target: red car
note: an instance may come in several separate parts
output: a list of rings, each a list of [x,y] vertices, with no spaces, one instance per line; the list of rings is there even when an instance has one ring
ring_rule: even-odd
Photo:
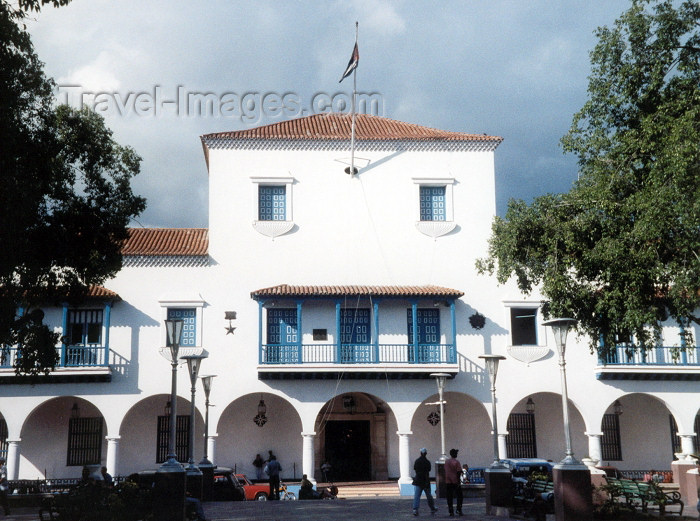
[[[266,483],[254,484],[249,480],[245,474],[234,474],[239,483],[243,488],[245,492],[245,496],[246,500],[252,500],[265,501],[268,499],[269,491],[269,484]]]

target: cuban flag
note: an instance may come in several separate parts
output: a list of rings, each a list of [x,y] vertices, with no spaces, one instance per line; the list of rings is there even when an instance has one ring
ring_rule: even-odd
[[[347,77],[357,68],[359,60],[359,55],[358,46],[356,42],[355,44],[351,58],[344,73],[339,81],[340,84],[343,80]]]

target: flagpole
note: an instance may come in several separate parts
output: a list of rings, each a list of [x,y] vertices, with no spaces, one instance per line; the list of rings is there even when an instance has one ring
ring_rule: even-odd
[[[355,175],[354,159],[355,145],[355,133],[356,115],[355,111],[356,95],[357,91],[356,86],[356,77],[357,67],[354,68],[353,75],[353,91],[351,107],[352,114],[351,133],[351,160],[350,171],[351,177]],[[358,43],[358,21],[356,21],[356,36],[355,47]]]

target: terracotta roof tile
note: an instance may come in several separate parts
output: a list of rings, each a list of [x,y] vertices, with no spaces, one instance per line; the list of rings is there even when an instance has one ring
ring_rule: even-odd
[[[88,288],[87,297],[94,298],[111,298],[121,300],[120,296],[115,292],[101,286],[93,285]]]
[[[401,297],[428,297],[459,298],[465,294],[458,290],[437,286],[377,286],[355,285],[304,285],[300,286],[283,284],[250,292],[253,299],[272,297],[338,297],[355,296],[376,297],[380,296]]]
[[[122,254],[126,256],[203,256],[208,254],[208,229],[202,228],[130,228],[129,237],[122,246]]]
[[[201,136],[202,140],[213,139],[225,139],[240,140],[255,139],[278,140],[348,140],[351,132],[351,123],[352,119],[350,114],[324,113],[243,130],[208,134]],[[503,138],[482,134],[471,134],[459,132],[449,132],[415,124],[401,122],[382,117],[363,114],[357,114],[356,119],[356,139],[360,141],[387,140],[450,141],[487,141],[500,142]]]

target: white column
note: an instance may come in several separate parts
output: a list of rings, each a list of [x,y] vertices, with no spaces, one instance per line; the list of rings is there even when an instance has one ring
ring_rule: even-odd
[[[315,467],[314,454],[314,447],[316,432],[302,432],[303,442],[302,467],[302,473],[307,475],[307,479],[313,483],[315,483],[314,472]]]
[[[689,456],[696,453],[696,451],[694,439],[695,433],[685,434],[677,433],[680,439],[681,445],[681,451],[685,456],[686,459],[689,459]]]
[[[506,437],[508,434],[507,430],[505,433],[502,432],[498,434],[498,439],[499,455],[500,459],[504,459],[508,458],[507,452]]]
[[[588,438],[588,457],[593,460],[602,461],[602,445],[601,441],[603,434],[602,432],[586,432],[584,433]]]
[[[19,479],[20,444],[21,438],[16,439],[7,439],[8,446],[7,457],[7,480],[15,480]]]
[[[215,433],[208,436],[206,441],[207,445],[207,455],[209,460],[212,464],[216,465],[216,445],[218,434],[219,433]]]
[[[119,447],[120,435],[115,437],[106,437],[107,443],[107,455],[106,462],[107,472],[114,477],[118,476],[118,470]]]
[[[399,436],[399,457],[400,473],[399,484],[412,484],[410,458],[410,436],[412,435],[412,431],[403,432],[397,431],[397,435]]]

